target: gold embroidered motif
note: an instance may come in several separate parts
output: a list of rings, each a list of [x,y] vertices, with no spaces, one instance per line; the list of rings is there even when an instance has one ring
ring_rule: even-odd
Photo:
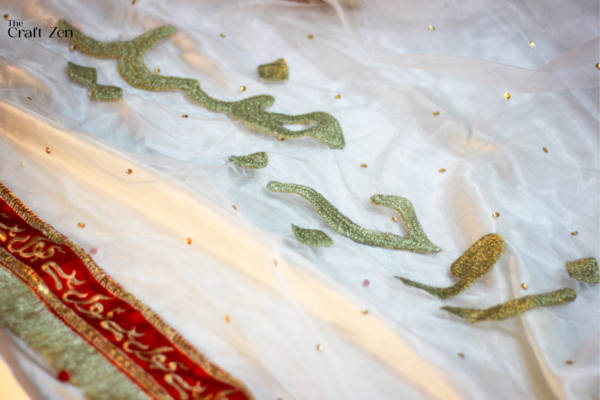
[[[43,221],[18,199],[0,182],[0,197],[23,219],[31,226],[44,234],[48,240],[59,246],[68,246],[83,262],[96,281],[112,294],[133,307],[163,335],[181,352],[201,366],[208,375],[217,380],[233,386],[250,400],[254,398],[240,382],[212,363],[201,353],[184,339],[148,307],[123,289],[100,269],[82,249]],[[0,248],[0,263],[4,264],[29,285],[46,304],[75,330],[109,359],[130,376],[154,398],[161,400],[172,400],[171,396],[148,374],[139,366],[131,361],[126,352],[115,346],[94,330],[89,329],[89,325],[63,303],[50,291],[43,281],[32,269],[15,259],[7,250]],[[22,231],[18,226],[10,227],[2,225],[0,230],[7,239]],[[112,397],[100,392],[97,400],[116,399],[146,399],[145,395],[141,397],[131,396]],[[124,311],[120,307],[105,313],[105,320],[109,320],[114,315]],[[102,389],[104,385],[102,379],[90,387]],[[96,308],[90,308],[89,312],[102,312]],[[173,364],[165,360],[168,369]],[[55,273],[54,281],[61,274]],[[48,345],[48,349],[53,351],[52,346]],[[22,247],[14,251],[23,251]],[[7,229],[8,235],[2,229]],[[160,362],[160,357],[155,361]]]
[[[300,242],[311,246],[320,247],[328,247],[333,244],[333,240],[324,232],[320,230],[312,229],[307,229],[301,228],[292,224],[292,229],[296,237]]]
[[[284,59],[279,59],[274,62],[268,64],[258,65],[258,74],[260,78],[270,81],[287,81],[289,77],[287,61]]]
[[[570,277],[579,281],[584,282],[597,284],[600,283],[600,271],[597,260],[594,258],[583,258],[578,260],[566,263],[567,269]]]
[[[94,100],[105,101],[115,101],[121,99],[123,95],[122,93],[122,89],[118,87],[97,84],[97,73],[96,69],[77,65],[69,61],[67,71],[69,76],[76,81],[83,83],[87,83],[90,85],[92,97]]]
[[[505,249],[505,242],[501,235],[495,234],[489,234],[484,236],[477,241],[460,257],[452,264],[450,270],[452,275],[460,279],[456,284],[446,288],[441,288],[424,285],[401,277],[396,277],[406,284],[424,290],[438,298],[443,299],[449,298],[455,296],[467,288],[484,275],[488,273],[503,253]]]
[[[258,169],[265,168],[269,163],[268,156],[266,152],[258,152],[249,155],[243,156],[232,156],[228,159],[233,162],[237,165],[244,168],[254,169]]]
[[[564,288],[559,290],[543,294],[526,296],[486,309],[482,309],[464,308],[447,306],[441,308],[451,313],[472,323],[495,320],[494,321],[506,319],[520,314],[531,309],[538,307],[547,307],[570,303],[576,299],[576,292],[568,288]]]
[[[147,67],[144,62],[144,55],[157,41],[175,33],[175,28],[168,26],[164,26],[143,34],[129,41],[119,42],[100,42],[84,35],[61,19],[58,23],[60,29],[71,29],[74,33],[71,39],[81,50],[97,58],[119,58],[117,66],[119,73],[125,81],[134,87],[150,91],[183,90],[189,98],[199,105],[215,112],[226,112],[231,116],[263,132],[280,137],[293,138],[309,136],[328,145],[333,148],[343,148],[345,144],[344,137],[339,123],[332,115],[322,112],[316,112],[295,116],[267,112],[263,110],[274,104],[275,100],[272,96],[266,95],[255,96],[235,102],[221,101],[208,96],[201,88],[198,80],[193,79],[154,75]],[[317,125],[303,130],[294,131],[284,128],[284,124],[311,124]]]
[[[396,250],[406,250],[421,253],[438,252],[442,250],[428,240],[421,227],[412,205],[407,199],[396,196],[375,195],[371,198],[371,202],[376,205],[383,205],[393,209],[399,213],[407,229],[407,235],[403,237],[390,233],[371,230],[359,226],[339,212],[334,206],[315,190],[305,186],[286,183],[271,182],[266,186],[271,190],[276,192],[295,193],[305,198],[315,207],[326,223],[339,233],[358,243]]]

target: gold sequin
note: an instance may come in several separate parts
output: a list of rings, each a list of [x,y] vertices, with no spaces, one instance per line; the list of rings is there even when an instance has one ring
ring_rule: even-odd
[[[132,174],[133,172],[133,170],[132,169],[128,169],[124,172],[126,172],[126,174]]]
[[[583,258],[578,260],[566,263],[567,270],[570,277],[579,281],[584,282],[596,284],[600,284],[600,271],[598,263],[595,258]]]
[[[426,291],[436,297],[442,299],[446,299],[455,296],[465,290],[483,276],[488,273],[502,255],[505,249],[505,242],[501,235],[495,234],[488,234],[478,240],[450,266],[450,270],[452,275],[460,279],[456,284],[446,288],[441,288],[429,286],[400,277],[395,276],[406,284]]]
[[[529,47],[533,48],[536,45],[534,41],[530,41],[529,43]]]
[[[80,228],[84,228],[85,227],[85,223],[81,222],[79,222],[78,225]]]
[[[504,96],[505,99],[508,100],[512,97],[511,96],[509,93],[505,93]]]
[[[235,210],[237,210],[237,207],[234,205],[232,205],[232,208]]]
[[[577,236],[578,235],[578,231],[574,231],[572,232],[571,233],[572,236]]]
[[[279,137],[278,139],[279,141],[283,141],[286,139],[282,137]]]
[[[132,0],[131,4],[134,5],[135,5],[136,1],[137,0]]]
[[[9,18],[9,14],[4,14],[4,20],[8,20]]]
[[[97,84],[97,73],[96,69],[82,66],[69,62],[67,70],[69,76],[76,81],[89,84],[91,89],[91,96],[93,100],[104,101],[115,101],[121,99],[123,95],[121,88],[113,86],[103,85]]]
[[[187,244],[190,245],[192,244],[192,240],[191,238],[187,238],[186,241]]]
[[[531,309],[538,307],[546,307],[560,305],[569,303],[575,300],[577,296],[575,291],[569,288],[564,288],[559,290],[543,294],[526,296],[486,309],[482,309],[464,308],[447,306],[441,308],[452,314],[473,323],[484,321],[494,321],[506,319],[520,314]]]
[[[160,69],[159,68],[155,68],[154,71],[156,73],[160,73]]]
[[[70,51],[74,51],[78,48],[74,45],[71,45],[70,47]]]
[[[183,118],[188,118],[188,115],[187,114],[183,114],[182,117]]]
[[[458,356],[461,358],[465,358],[465,355],[462,353],[458,353]]]
[[[334,97],[336,98],[334,99],[340,99],[341,97],[341,95],[340,94],[336,94]]]
[[[227,37],[226,36],[226,34],[224,33],[220,33],[220,36],[223,38]]]
[[[363,309],[362,308],[361,313],[364,315],[368,314],[368,310],[367,309]]]
[[[597,63],[596,66],[597,69],[600,69],[600,63]]]
[[[308,35],[307,38],[312,40],[314,37],[313,35]]]
[[[444,168],[442,168],[438,171],[441,173],[445,172],[447,170]]]
[[[333,240],[324,232],[320,230],[312,229],[307,229],[301,228],[292,224],[292,229],[295,236],[300,242],[311,246],[320,247],[328,247],[333,245]]]
[[[217,100],[207,95],[201,88],[198,80],[152,74],[147,68],[144,62],[144,54],[159,40],[172,35],[176,30],[169,26],[164,26],[145,33],[129,41],[123,41],[102,43],[86,36],[61,19],[58,24],[61,29],[69,29],[73,31],[72,41],[82,50],[91,55],[100,58],[118,58],[117,67],[122,78],[133,87],[151,91],[181,90],[195,103],[212,111],[226,113],[260,131],[277,136],[291,138],[298,138],[308,136],[320,141],[333,148],[343,148],[345,144],[344,136],[338,121],[330,114],[323,112],[316,112],[300,115],[290,115],[266,112],[264,109],[274,104],[275,100],[271,95],[260,95],[233,102]],[[311,123],[315,126],[301,130],[295,131],[286,128],[285,125]]]
[[[399,221],[398,220],[397,217],[392,217],[392,221],[395,222]]]
[[[366,168],[367,166],[367,164],[361,164],[361,167]]]
[[[386,206],[398,212],[403,220],[408,234],[403,237],[387,232],[376,231],[364,228],[356,224],[342,214],[329,202],[315,190],[305,186],[287,183],[281,183],[272,181],[266,187],[275,192],[294,193],[304,197],[314,206],[326,223],[339,233],[358,243],[373,246],[397,250],[406,250],[421,253],[438,252],[442,250],[430,242],[423,231],[410,201],[401,197],[375,194],[370,200],[373,204]]]
[[[493,218],[497,218],[501,215],[500,214],[496,212],[495,214],[494,212],[493,216],[492,214]]]
[[[545,153],[548,153],[548,149],[544,147],[543,150]]]
[[[268,64],[258,65],[258,73],[259,77],[265,80],[272,81],[287,81],[289,77],[289,72],[287,63],[285,59],[279,59],[274,62]]]
[[[246,90],[246,87],[244,86],[240,86],[240,89],[238,89],[242,92]]]
[[[324,350],[324,346],[322,344],[318,344],[316,347],[318,351],[322,351]]]
[[[233,162],[237,165],[244,168],[257,169],[261,169],[267,166],[269,161],[268,156],[266,152],[259,152],[244,156],[232,156],[228,159]]]
[[[278,265],[276,260],[273,260],[274,265],[277,266]]]
[[[230,317],[227,315],[226,314],[225,318],[224,318],[226,323],[229,323],[230,321]]]
[[[32,100],[32,98],[28,96],[27,99]]]
[[[526,283],[522,283],[521,287],[523,290],[527,290],[528,289],[528,285]]]
[[[572,365],[573,363],[573,361],[571,360],[567,360],[566,363],[568,365]]]
[[[435,29],[436,28],[432,25],[429,25],[428,28],[430,31],[434,31]]]
[[[49,154],[51,154],[51,150],[48,146],[46,149],[46,153]]]
[[[21,167],[25,167],[26,165],[26,161],[25,163],[24,161],[20,163],[20,165]]]
[[[433,114],[435,116],[439,115],[440,114],[439,111],[434,111]]]

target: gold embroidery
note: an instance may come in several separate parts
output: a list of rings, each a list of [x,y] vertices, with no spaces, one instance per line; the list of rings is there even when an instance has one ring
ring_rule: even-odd
[[[254,399],[250,392],[237,380],[211,362],[201,353],[184,339],[148,307],[119,286],[111,277],[106,275],[79,246],[72,242],[43,221],[17,198],[13,194],[10,190],[0,183],[0,197],[23,219],[31,226],[44,234],[51,241],[60,246],[67,246],[81,259],[88,270],[101,285],[112,294],[130,305],[137,311],[170,341],[176,348],[202,367],[210,377],[234,387],[250,400]],[[124,351],[114,346],[103,337],[90,328],[83,320],[67,307],[50,292],[41,278],[28,267],[18,261],[4,249],[0,248],[0,261],[6,265],[32,288],[36,288],[37,293],[52,309],[59,316],[66,321],[81,335],[130,376],[134,377],[136,381],[156,399],[172,399],[165,389],[157,384],[154,379],[136,364],[131,362]],[[113,314],[123,312],[119,307],[106,313],[106,319],[112,318]],[[18,227],[14,227],[8,235],[13,235]]]
[[[501,235],[495,234],[489,234],[484,236],[477,241],[460,257],[452,264],[450,270],[452,275],[460,279],[456,284],[446,288],[441,288],[424,285],[401,277],[396,277],[406,284],[424,290],[438,298],[443,299],[449,298],[455,296],[470,286],[489,271],[497,261],[503,253],[505,249],[505,242]]]
[[[287,81],[289,77],[287,61],[284,59],[279,59],[274,62],[268,64],[258,65],[258,74],[260,78],[270,81]]]
[[[328,145],[333,148],[342,148],[345,144],[343,133],[337,120],[329,114],[322,112],[316,112],[295,116],[265,112],[264,109],[274,104],[275,100],[272,96],[266,95],[255,96],[235,102],[221,101],[208,96],[201,88],[198,80],[193,79],[154,75],[147,67],[144,62],[144,55],[157,41],[175,33],[175,28],[168,26],[164,26],[143,34],[129,41],[120,42],[100,42],[84,35],[61,19],[58,24],[61,29],[71,29],[74,33],[71,39],[80,49],[97,58],[119,58],[117,66],[120,74],[125,81],[134,87],[151,91],[183,90],[188,97],[199,105],[212,111],[225,112],[237,119],[263,132],[280,137],[293,138],[309,136]],[[284,128],[283,124],[309,124],[310,122],[317,125],[303,130],[294,131]]]
[[[266,152],[259,152],[244,156],[232,156],[228,159],[233,162],[237,165],[244,168],[254,169],[258,169],[265,168],[269,163],[268,156]]]
[[[7,250],[12,253],[15,253],[24,258],[31,258],[32,263],[40,259],[46,259],[54,256],[55,252],[65,253],[60,247],[53,245],[48,249],[45,248],[46,244],[44,241],[50,241],[47,238],[39,236],[33,237],[30,241],[30,236],[24,237],[13,237],[9,242],[7,246]],[[28,242],[18,249],[14,249],[14,244]],[[12,230],[9,235],[13,236]]]
[[[151,400],[148,396],[133,382],[89,343],[53,314],[25,283],[11,272],[4,265],[0,264],[0,324],[17,337],[25,341],[30,348],[40,354],[51,365],[55,372],[68,371],[71,376],[70,381],[82,389],[87,397],[92,400]],[[46,291],[40,290],[44,297],[49,296]],[[12,262],[19,263],[13,257]],[[47,288],[41,282],[41,287]],[[166,400],[171,397],[161,397]]]
[[[270,182],[267,186],[271,191],[289,193],[295,193],[307,199],[317,210],[326,223],[339,233],[358,243],[379,247],[397,250],[406,250],[421,253],[438,252],[442,250],[428,240],[421,227],[412,205],[409,200],[396,196],[375,195],[371,198],[371,202],[376,205],[383,205],[393,209],[398,212],[403,220],[407,230],[407,235],[403,237],[390,233],[371,230],[359,226],[339,212],[335,207],[316,191],[306,186],[286,183]]]
[[[600,271],[597,260],[594,258],[583,258],[578,260],[566,263],[567,269],[570,277],[579,281],[584,282],[597,284],[600,283]]]
[[[568,288],[564,288],[559,290],[543,294],[526,296],[486,309],[482,309],[464,308],[447,306],[441,308],[451,313],[472,323],[495,320],[494,321],[506,319],[520,314],[531,309],[538,307],[547,307],[570,303],[576,299],[576,292]]]
[[[77,65],[69,61],[67,71],[69,76],[76,81],[83,83],[87,83],[90,85],[92,97],[94,100],[105,101],[115,101],[121,99],[123,95],[122,93],[122,89],[118,87],[97,84],[97,73],[96,69]]]
[[[292,224],[292,229],[296,237],[300,242],[311,246],[322,247],[328,247],[333,244],[333,240],[324,232],[320,230],[312,229],[307,229],[301,228]]]

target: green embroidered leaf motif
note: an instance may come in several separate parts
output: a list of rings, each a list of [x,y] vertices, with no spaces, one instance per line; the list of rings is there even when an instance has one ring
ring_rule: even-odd
[[[600,283],[600,271],[597,260],[594,258],[583,258],[578,260],[566,263],[567,269],[570,277],[583,282],[592,283],[596,284]]]
[[[441,308],[452,314],[473,323],[484,321],[501,320],[509,318],[523,313],[524,312],[537,307],[546,307],[560,305],[569,303],[575,300],[577,296],[574,290],[568,288],[564,288],[559,290],[543,294],[527,296],[517,299],[486,309],[463,308],[447,306]]]
[[[69,76],[76,81],[89,84],[91,89],[92,99],[100,101],[115,101],[122,98],[122,89],[118,87],[97,84],[97,73],[96,69],[82,66],[69,62],[67,70]]]
[[[237,119],[263,132],[280,137],[291,138],[296,138],[308,136],[324,143],[333,148],[343,148],[345,144],[343,133],[338,122],[332,115],[322,112],[316,112],[294,116],[266,112],[264,109],[274,104],[275,100],[272,96],[264,95],[256,96],[234,102],[222,101],[211,97],[201,90],[199,80],[193,79],[157,75],[150,72],[144,62],[144,54],[158,41],[175,33],[176,29],[167,25],[145,33],[129,41],[115,42],[100,42],[84,35],[72,27],[63,20],[59,20],[59,29],[69,29],[73,31],[72,41],[82,50],[91,55],[98,58],[118,58],[117,68],[123,79],[132,86],[138,88],[150,91],[182,90],[192,100],[199,105],[215,112],[224,112]],[[282,125],[289,124],[311,124],[317,125],[303,130],[295,131],[287,129]]]
[[[265,168],[269,162],[267,153],[263,152],[258,152],[245,156],[232,156],[228,159],[233,162],[237,165],[244,168],[257,169]]]
[[[407,229],[407,236],[403,237],[390,233],[371,230],[361,227],[346,217],[321,195],[311,188],[295,184],[271,182],[266,186],[271,190],[277,192],[295,193],[307,199],[314,206],[326,223],[339,233],[358,243],[373,246],[397,250],[406,250],[421,253],[438,252],[442,250],[429,241],[422,230],[411,203],[406,199],[400,197],[376,195],[370,200],[375,204],[386,205],[396,210],[405,222]]]
[[[462,255],[452,264],[450,270],[452,275],[461,279],[455,284],[446,288],[441,288],[424,285],[401,277],[396,277],[406,284],[426,291],[436,297],[442,299],[449,298],[455,296],[470,286],[484,275],[488,273],[504,252],[505,248],[505,242],[501,235],[495,234],[488,234],[478,240]]]
[[[272,63],[261,65],[258,66],[258,74],[260,78],[270,81],[287,81],[289,77],[287,61],[284,59],[279,59]]]
[[[301,228],[292,224],[292,229],[296,237],[300,242],[311,246],[322,247],[328,247],[333,244],[333,240],[327,234],[320,230],[311,229],[307,229]]]

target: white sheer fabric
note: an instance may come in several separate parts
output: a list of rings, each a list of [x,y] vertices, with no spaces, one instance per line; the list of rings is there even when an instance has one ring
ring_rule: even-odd
[[[237,100],[259,94],[272,94],[277,102],[268,110],[292,115],[321,110],[337,117],[348,145],[337,151],[309,138],[282,141],[195,105],[181,92],[149,92],[133,88],[120,78],[113,59],[97,59],[78,51],[70,52],[68,40],[10,38],[0,33],[0,180],[42,218],[88,250],[99,249],[94,259],[123,286],[146,303],[208,357],[247,385],[258,400],[483,399],[598,399],[600,366],[599,287],[569,279],[564,262],[599,255],[599,75],[598,2],[556,0],[364,1],[355,9],[336,4],[306,5],[283,1],[110,1],[3,1],[3,12],[27,26],[55,25],[50,19],[63,18],[98,41],[128,40],[160,25],[173,25],[179,33],[158,43],[145,57],[148,68],[164,75],[197,78],[208,95],[224,100]],[[444,251],[425,255],[362,246],[332,231],[308,202],[296,195],[270,192],[265,185],[272,180],[306,185],[320,192],[348,217],[364,227],[403,234],[402,225],[392,221],[393,211],[368,203],[375,193],[404,196],[412,202],[427,236]],[[479,238],[492,231],[504,236],[508,250],[488,275],[454,299],[441,301],[394,278],[397,274],[429,285],[447,286],[454,282],[448,266]],[[576,289],[578,300],[568,305],[534,310],[509,320],[471,325],[439,309],[445,305],[485,308],[524,295],[549,292],[565,287]],[[60,383],[40,359],[23,351],[4,333],[0,338],[0,353],[33,399],[82,399],[80,392]],[[66,74],[67,61],[98,69],[98,83],[122,87],[124,98],[114,104],[91,101],[87,86],[73,81]],[[326,231],[336,241],[331,248],[311,248],[296,241],[290,224]],[[289,82],[271,83],[259,80],[255,67],[284,57],[291,68]],[[244,170],[227,161],[230,155],[242,155],[267,151],[271,164],[261,171]]]

